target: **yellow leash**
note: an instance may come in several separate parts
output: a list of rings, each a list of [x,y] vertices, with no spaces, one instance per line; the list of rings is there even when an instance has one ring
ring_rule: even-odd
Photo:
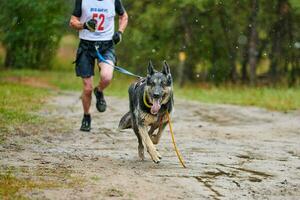
[[[177,147],[175,140],[175,138],[171,122],[169,113],[167,110],[167,115],[169,127],[170,131],[173,144],[176,154],[181,164],[185,169],[186,167],[185,163]],[[149,108],[151,108],[151,105],[149,105],[146,99],[146,92],[144,92],[143,97],[144,104]]]
[[[177,147],[175,140],[174,132],[173,131],[171,122],[169,114],[169,112],[167,112],[167,115],[169,127],[171,135],[174,148],[177,156],[181,164],[185,169],[186,167],[185,163]]]

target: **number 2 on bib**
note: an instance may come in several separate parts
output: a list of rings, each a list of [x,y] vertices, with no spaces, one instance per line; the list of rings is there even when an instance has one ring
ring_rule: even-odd
[[[97,30],[99,31],[103,31],[104,29],[104,25],[103,27],[105,19],[105,15],[104,14],[94,13],[93,14],[93,19],[96,19],[97,21],[98,26]],[[100,24],[98,20],[98,18],[100,20]]]

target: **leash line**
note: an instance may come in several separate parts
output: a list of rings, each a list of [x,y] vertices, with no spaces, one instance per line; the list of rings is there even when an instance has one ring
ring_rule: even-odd
[[[99,60],[100,61],[105,63],[109,65],[115,69],[115,70],[120,72],[121,73],[131,76],[138,78],[140,78],[140,79],[144,77],[135,74],[121,67],[114,65],[110,63],[100,54],[99,50],[99,46],[96,45],[95,47],[97,56]]]
[[[186,167],[185,163],[177,147],[175,140],[175,138],[171,122],[169,113],[167,110],[167,115],[169,127],[172,140],[175,151],[178,158],[180,162],[183,167],[183,168],[187,168]]]

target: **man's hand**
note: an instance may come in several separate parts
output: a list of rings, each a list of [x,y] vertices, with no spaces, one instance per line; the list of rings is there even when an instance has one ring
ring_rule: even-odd
[[[83,28],[84,29],[86,29],[92,32],[95,32],[96,27],[97,23],[98,22],[94,19],[90,19],[90,20],[84,23]]]
[[[122,33],[123,32],[120,31],[116,32],[113,36],[113,38],[112,38],[115,45],[119,44],[122,40]]]

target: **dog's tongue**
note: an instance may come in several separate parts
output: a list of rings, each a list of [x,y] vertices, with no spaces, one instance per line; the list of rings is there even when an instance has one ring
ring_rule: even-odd
[[[161,107],[160,102],[160,101],[155,99],[153,102],[153,104],[151,108],[151,113],[155,115],[156,114],[157,114]]]

